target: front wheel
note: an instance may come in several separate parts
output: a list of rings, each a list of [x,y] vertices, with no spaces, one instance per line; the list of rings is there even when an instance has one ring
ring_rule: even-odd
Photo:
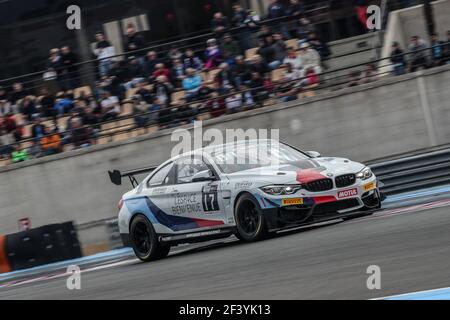
[[[235,216],[237,231],[236,236],[241,240],[249,242],[261,240],[267,237],[268,233],[267,228],[264,217],[257,201],[249,194],[243,194],[238,200],[235,207]]]
[[[132,245],[134,251],[137,257],[142,261],[147,262],[163,258],[167,256],[170,250],[170,246],[163,246],[158,240],[156,234],[152,225],[145,216],[141,215],[137,215],[132,221],[130,228],[130,241]]]

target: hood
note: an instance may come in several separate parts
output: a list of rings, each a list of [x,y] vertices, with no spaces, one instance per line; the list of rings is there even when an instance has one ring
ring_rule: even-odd
[[[283,184],[281,183],[289,184],[306,183],[317,180],[327,178],[331,178],[345,174],[357,173],[365,167],[363,164],[349,160],[350,159],[331,157],[325,157],[321,158],[315,158],[274,166],[268,166],[250,169],[226,175],[232,180],[248,179],[251,178],[251,181],[257,181],[270,183]]]

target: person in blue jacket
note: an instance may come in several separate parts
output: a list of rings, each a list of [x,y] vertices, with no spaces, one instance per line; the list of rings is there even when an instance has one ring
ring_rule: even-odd
[[[190,68],[189,67],[186,71],[186,77],[183,79],[182,84],[183,89],[186,91],[186,101],[189,102],[193,101],[198,95],[199,90],[202,84],[202,79],[200,75],[196,74],[194,69]]]

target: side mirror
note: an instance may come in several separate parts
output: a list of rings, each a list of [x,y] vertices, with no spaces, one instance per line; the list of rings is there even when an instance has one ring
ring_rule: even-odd
[[[311,157],[313,158],[317,158],[321,157],[321,154],[319,152],[315,151],[309,151],[305,152]]]
[[[211,181],[215,181],[216,179],[216,177],[212,174],[211,170],[204,170],[197,173],[196,173],[192,179],[192,182],[196,182]]]

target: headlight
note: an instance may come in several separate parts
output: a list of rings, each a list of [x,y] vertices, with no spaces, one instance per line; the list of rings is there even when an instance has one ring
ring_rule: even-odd
[[[299,190],[301,189],[301,185],[273,185],[269,186],[261,187],[260,189],[264,192],[271,195],[290,195],[294,194]]]
[[[372,177],[373,175],[373,174],[370,168],[367,167],[363,169],[363,170],[356,174],[356,177],[362,180],[366,180]]]

